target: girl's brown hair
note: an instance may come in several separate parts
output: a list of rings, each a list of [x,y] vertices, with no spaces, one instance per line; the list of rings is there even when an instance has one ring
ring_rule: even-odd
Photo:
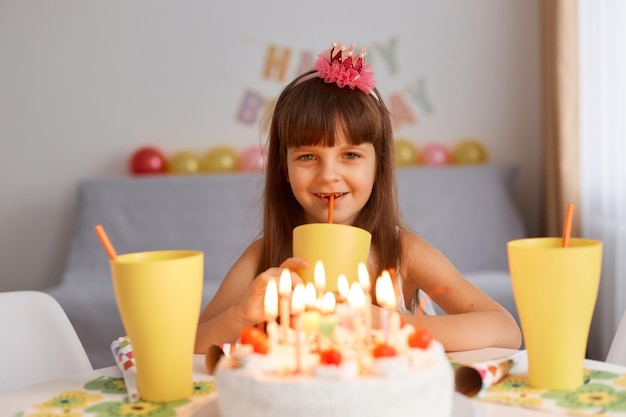
[[[399,265],[401,253],[398,227],[401,227],[398,209],[391,122],[388,111],[378,92],[374,90],[378,99],[359,90],[352,90],[348,87],[340,88],[335,83],[326,83],[318,77],[311,78],[304,74],[289,84],[282,92],[277,100],[271,118],[264,198],[263,237],[263,251],[258,270],[259,273],[270,267],[279,265],[287,258],[292,256],[292,232],[295,227],[304,223],[304,211],[294,196],[287,180],[287,148],[302,146],[334,146],[336,129],[340,129],[351,144],[373,143],[376,156],[376,173],[372,193],[368,201],[356,218],[354,225],[369,231],[372,235],[372,255],[371,272],[378,276],[384,269],[395,268]]]

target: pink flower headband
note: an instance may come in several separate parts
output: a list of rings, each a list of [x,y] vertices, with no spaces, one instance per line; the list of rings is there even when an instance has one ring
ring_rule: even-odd
[[[334,43],[331,49],[320,53],[314,65],[315,72],[302,78],[300,82],[316,77],[322,78],[327,83],[336,83],[338,87],[342,88],[347,86],[353,89],[357,88],[366,93],[371,95],[377,100],[379,99],[374,91],[375,85],[374,75],[369,64],[365,63],[366,50],[363,47],[358,54],[354,54],[355,45],[351,44],[347,50],[340,41],[339,43]]]

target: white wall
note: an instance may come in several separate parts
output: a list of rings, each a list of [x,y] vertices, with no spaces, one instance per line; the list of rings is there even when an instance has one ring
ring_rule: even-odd
[[[214,145],[229,144],[240,150],[260,142],[258,120],[245,120],[239,113],[244,95],[251,92],[270,101],[297,72],[303,57],[320,52],[336,40],[367,46],[382,95],[389,104],[394,96],[404,104],[415,122],[397,125],[396,136],[412,140],[418,146],[435,141],[451,146],[463,138],[477,138],[487,146],[493,163],[518,163],[522,170],[517,194],[532,232],[538,219],[539,135],[539,58],[537,1],[521,0],[388,0],[383,2],[341,1],[290,2],[281,0],[216,2],[206,1],[178,1],[0,0],[0,290],[47,287],[59,281],[71,232],[76,182],[82,178],[127,175],[128,156],[141,145],[152,144],[170,155],[185,148],[202,153]],[[262,75],[267,56],[272,45],[291,52],[285,81]],[[417,88],[420,98],[410,91]]]

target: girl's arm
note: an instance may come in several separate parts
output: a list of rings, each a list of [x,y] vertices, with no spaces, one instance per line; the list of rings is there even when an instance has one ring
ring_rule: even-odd
[[[400,268],[404,294],[413,296],[419,288],[433,296],[434,300],[447,314],[434,316],[404,316],[405,321],[416,326],[426,326],[431,330],[433,337],[441,342],[447,351],[458,351],[490,347],[519,348],[521,344],[521,331],[511,314],[507,310],[461,275],[460,273],[443,254],[416,235],[407,231],[402,231],[403,263]]]
[[[278,284],[282,270],[286,268],[293,270],[306,267],[308,263],[298,258],[290,258],[283,262],[280,267],[271,268],[256,277],[256,270],[261,256],[262,240],[252,242],[233,265],[226,275],[216,293],[200,315],[198,326],[194,352],[199,353],[205,353],[211,344],[235,342],[243,328],[254,325],[264,320],[264,303],[265,291],[268,281],[273,277]],[[293,285],[302,281],[295,272],[291,273]]]

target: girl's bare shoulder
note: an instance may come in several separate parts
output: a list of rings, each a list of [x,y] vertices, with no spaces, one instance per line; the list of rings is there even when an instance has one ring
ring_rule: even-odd
[[[264,238],[262,237],[259,238],[253,241],[249,244],[248,249],[252,250],[261,251],[263,247],[264,242]]]
[[[449,260],[439,250],[415,233],[407,230],[401,230],[402,260],[401,271],[406,279],[410,280],[417,284],[422,289],[430,287],[443,276],[452,277],[456,278],[461,276]]]
[[[435,249],[434,247],[430,245],[427,241],[422,238],[416,233],[407,229],[399,229],[400,237],[402,248],[405,253],[408,251],[409,252],[416,250]]]
[[[241,255],[240,259],[253,260],[257,261],[261,258],[263,247],[264,242],[262,237],[251,242]]]

